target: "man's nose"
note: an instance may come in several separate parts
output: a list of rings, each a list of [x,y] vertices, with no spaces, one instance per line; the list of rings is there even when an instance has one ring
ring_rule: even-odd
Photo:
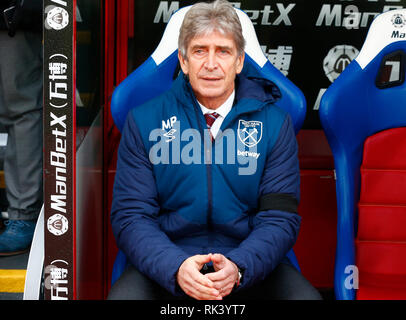
[[[208,55],[207,56],[206,63],[205,61],[205,66],[207,70],[211,71],[217,68],[218,64],[216,54],[215,52],[210,51]]]

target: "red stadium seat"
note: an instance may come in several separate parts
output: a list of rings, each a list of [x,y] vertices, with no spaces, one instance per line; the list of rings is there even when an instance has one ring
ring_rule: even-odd
[[[333,154],[336,171],[337,217],[337,245],[335,267],[335,293],[337,299],[406,299],[406,110],[405,106],[406,96],[405,72],[406,52],[406,39],[397,35],[406,33],[406,9],[387,11],[375,18],[369,30],[368,35],[360,53],[328,89],[322,99],[319,111],[321,122]],[[348,272],[350,266],[353,272]]]
[[[383,131],[368,138],[365,143],[363,161],[361,168],[361,188],[359,205],[358,232],[356,240],[356,260],[360,276],[360,286],[357,292],[357,299],[406,299],[406,128],[397,128]]]

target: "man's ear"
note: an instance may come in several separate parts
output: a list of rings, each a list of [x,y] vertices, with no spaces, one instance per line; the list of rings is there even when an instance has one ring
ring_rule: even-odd
[[[178,57],[180,64],[180,66],[184,74],[187,75],[188,73],[188,62],[182,55],[179,49],[178,52]]]
[[[244,64],[245,56],[245,52],[244,52],[237,58],[236,67],[236,74],[242,73],[240,72],[242,71]]]

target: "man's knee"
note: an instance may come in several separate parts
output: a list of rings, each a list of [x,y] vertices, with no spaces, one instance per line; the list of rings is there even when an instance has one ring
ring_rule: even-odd
[[[277,266],[267,279],[268,281],[268,286],[274,299],[283,300],[322,300],[322,297],[316,288],[314,288],[311,284],[297,269],[292,266],[287,264],[282,263]]]
[[[115,282],[110,291],[107,298],[109,300],[153,300],[157,299],[155,289],[155,285],[152,280],[149,279],[133,267],[129,266],[123,273],[117,281]]]

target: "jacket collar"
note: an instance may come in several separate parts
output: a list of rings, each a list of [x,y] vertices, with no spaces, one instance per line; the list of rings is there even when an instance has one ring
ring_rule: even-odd
[[[259,73],[252,69],[245,69],[246,75],[240,74],[236,76],[236,90],[234,106],[238,109],[238,113],[251,112],[262,108],[265,104],[274,103],[281,98],[281,93],[278,87],[271,81],[260,76]],[[175,96],[184,106],[188,107],[199,106],[187,76],[181,72],[173,84],[171,90]]]

